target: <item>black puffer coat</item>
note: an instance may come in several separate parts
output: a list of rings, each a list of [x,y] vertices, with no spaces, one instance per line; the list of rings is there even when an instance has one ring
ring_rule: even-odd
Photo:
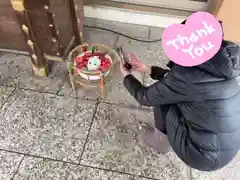
[[[240,47],[230,42],[224,41],[220,50],[211,60],[199,66],[193,67],[183,67],[173,64],[168,74],[157,82],[149,87],[145,87],[136,79],[131,74],[124,78],[124,85],[140,104],[147,106],[154,106],[169,105],[170,107],[167,113],[166,120],[166,128],[169,141],[177,155],[188,165],[199,170],[208,171],[218,170],[230,162],[236,155],[240,147],[240,87],[236,79],[240,74]],[[160,77],[162,70],[157,71],[155,68],[156,72],[152,72],[152,77]]]

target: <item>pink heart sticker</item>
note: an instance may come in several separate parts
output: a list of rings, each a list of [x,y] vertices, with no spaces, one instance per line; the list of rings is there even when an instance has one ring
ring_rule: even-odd
[[[174,24],[165,29],[163,33],[162,40],[162,46],[164,51],[171,61],[182,66],[192,67],[193,66],[199,65],[207,61],[213,57],[219,50],[221,46],[223,38],[223,32],[222,27],[218,20],[211,14],[206,12],[196,12],[190,16],[187,20],[185,25],[181,24]]]

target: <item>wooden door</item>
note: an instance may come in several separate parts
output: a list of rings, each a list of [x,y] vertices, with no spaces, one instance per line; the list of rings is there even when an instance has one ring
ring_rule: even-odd
[[[0,0],[0,48],[18,50],[28,51],[31,58],[35,74],[39,76],[46,76],[48,73],[48,60],[63,61],[68,53],[74,45],[81,44],[81,40],[83,36],[82,29],[83,31],[83,0]]]
[[[27,21],[27,25],[31,32],[32,36],[31,40],[44,55],[51,56],[62,57],[65,50],[68,46],[70,42],[74,35],[72,25],[72,19],[71,15],[70,10],[69,0],[43,0],[39,1],[33,0],[25,0],[25,4],[26,12],[24,13],[24,17],[28,21],[22,20],[19,16],[20,22],[18,23],[23,24]]]
[[[0,48],[7,49],[11,49],[23,51],[27,51],[28,48],[24,40],[24,39],[23,35],[14,11],[11,4],[10,0],[1,0],[0,3]]]
[[[38,49],[40,51],[44,54],[51,56],[55,56],[62,57],[64,53],[67,49],[74,38],[76,39],[76,42],[81,43],[83,27],[83,5],[82,0],[16,0],[12,0],[16,5],[17,8],[13,8],[10,0],[0,0],[0,48],[29,51]],[[34,45],[34,47],[29,47],[28,40],[32,41],[30,43]],[[28,33],[22,29],[23,25],[27,29]],[[16,9],[18,8],[22,6],[24,11]]]

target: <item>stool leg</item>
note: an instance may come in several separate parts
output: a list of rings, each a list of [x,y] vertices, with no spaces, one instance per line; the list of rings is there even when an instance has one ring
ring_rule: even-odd
[[[100,96],[103,101],[104,98],[104,77],[105,76],[101,75],[100,82]]]
[[[75,95],[76,96],[77,96],[76,91],[74,80],[73,71],[73,63],[71,62],[67,62],[67,66],[69,77],[70,82],[74,93]]]
[[[70,82],[74,93],[76,94],[76,91],[74,81],[74,77],[70,74],[69,73],[70,77]]]

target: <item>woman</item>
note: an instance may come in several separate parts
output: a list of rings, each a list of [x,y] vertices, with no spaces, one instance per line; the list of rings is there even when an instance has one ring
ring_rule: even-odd
[[[150,67],[141,62],[136,56],[132,55],[133,70],[144,72],[149,72],[152,78],[159,81],[148,87],[143,86],[132,74],[121,66],[121,69],[124,76],[124,85],[129,92],[141,105],[154,107],[155,127],[143,126],[142,133],[144,139],[147,144],[159,152],[166,152],[169,143],[177,155],[188,165],[196,169],[206,171],[211,171],[219,169],[228,164],[236,155],[240,147],[240,88],[238,83],[236,77],[240,75],[240,49],[238,45],[224,40],[218,53],[210,60],[203,64],[193,67],[183,67],[173,63],[169,63],[170,70],[166,70],[159,67]]]

